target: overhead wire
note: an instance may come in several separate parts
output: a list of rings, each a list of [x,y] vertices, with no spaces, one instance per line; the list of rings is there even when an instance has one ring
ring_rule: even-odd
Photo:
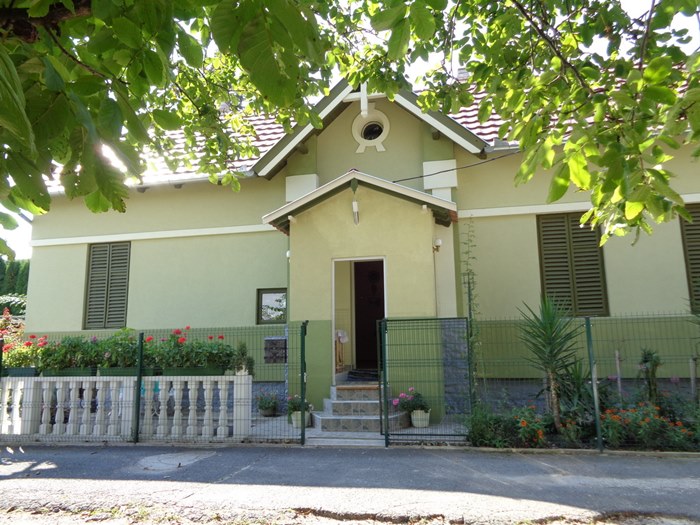
[[[395,180],[392,182],[396,183],[408,181],[425,178],[449,172],[461,170],[470,168],[478,166],[504,158],[517,154],[522,153],[519,151],[514,151],[509,153],[496,157],[484,160],[471,164],[454,168],[450,168],[423,175],[412,177]]]

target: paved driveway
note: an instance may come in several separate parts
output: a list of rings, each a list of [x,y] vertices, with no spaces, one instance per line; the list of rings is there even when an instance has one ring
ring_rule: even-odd
[[[14,446],[0,451],[0,509],[70,509],[74,510],[148,507],[167,508],[183,517],[196,518],[215,515],[232,519],[277,515],[291,510],[346,519],[376,517],[397,522],[423,517],[441,517],[446,520],[485,523],[506,523],[559,516],[586,520],[601,513],[626,512],[684,516],[700,521],[700,457],[570,453],[510,453],[441,448],[425,449],[402,447],[383,449],[272,447],[200,448],[130,446],[107,447]]]

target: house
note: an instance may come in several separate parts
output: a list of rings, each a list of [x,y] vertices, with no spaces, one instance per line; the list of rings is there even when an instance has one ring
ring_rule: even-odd
[[[377,366],[376,321],[382,318],[450,318],[468,315],[464,274],[467,258],[476,278],[479,315],[486,319],[515,318],[523,303],[536,304],[542,292],[568,298],[575,315],[604,316],[653,312],[689,312],[689,301],[700,302],[700,224],[663,223],[633,246],[632,239],[613,239],[600,249],[598,232],[580,228],[577,219],[588,207],[588,194],[571,192],[558,203],[545,204],[550,175],[546,173],[517,189],[512,182],[521,158],[514,146],[497,140],[498,122],[478,123],[475,107],[450,116],[420,110],[414,94],[402,91],[392,100],[340,83],[317,106],[325,128],[299,127],[289,136],[263,118],[255,122],[261,154],[248,162],[239,194],[212,184],[198,174],[184,172],[149,175],[130,194],[127,213],[91,214],[82,203],[55,196],[51,214],[35,218],[27,316],[28,331],[45,333],[125,327],[138,328],[249,326],[269,322],[308,320],[307,359],[311,401],[318,404],[336,382],[336,373]],[[689,152],[681,151],[667,167],[679,175],[675,185],[696,217],[700,218],[700,182]]]

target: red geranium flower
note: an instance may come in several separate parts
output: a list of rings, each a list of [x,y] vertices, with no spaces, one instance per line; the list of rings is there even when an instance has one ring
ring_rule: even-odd
[[[154,337],[149,335],[149,336],[146,337],[145,342],[149,342],[153,341]]]
[[[14,346],[10,343],[6,344],[5,344],[2,349],[3,353],[6,353],[10,351],[13,347]]]
[[[29,335],[29,339],[35,339],[36,337],[36,335],[32,334],[33,335]]]
[[[191,326],[190,328],[190,325],[187,325],[185,328],[185,330],[190,330]]]
[[[218,338],[219,340],[223,340],[224,339],[224,335],[219,335]]]
[[[32,346],[32,342],[30,341],[28,341],[24,343],[25,348],[26,347],[30,347]]]
[[[209,340],[213,340],[214,338],[214,336],[213,335],[209,335],[208,338]]]
[[[174,331],[173,329],[173,334],[176,335],[181,335],[182,333],[183,332],[179,329],[175,329]]]
[[[187,341],[186,337],[181,337],[178,339],[178,343],[183,344]]]

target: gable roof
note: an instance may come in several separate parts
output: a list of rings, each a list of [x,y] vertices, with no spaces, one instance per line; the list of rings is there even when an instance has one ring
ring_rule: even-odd
[[[471,153],[480,154],[502,148],[504,143],[498,140],[498,130],[504,121],[493,114],[487,122],[479,122],[478,110],[483,94],[476,93],[474,103],[449,116],[435,111],[424,112],[417,104],[418,97],[412,92],[404,90],[395,95],[394,102],[444,135]],[[284,127],[269,116],[252,116],[247,119],[255,131],[251,142],[260,154],[233,160],[230,164],[231,168],[245,173],[250,176],[261,176],[270,179],[283,168],[287,160],[309,137],[322,131],[309,124],[296,126],[291,133],[285,133]],[[327,96],[321,99],[314,108],[324,123],[324,128],[354,101],[359,99],[361,93],[343,80],[336,85]],[[153,170],[142,175],[143,185],[174,183],[208,179],[207,175],[198,173],[196,162],[191,166],[183,166],[173,171],[168,168],[163,158],[149,157]],[[183,135],[175,132],[171,136],[176,148],[186,148]]]
[[[433,111],[424,112],[417,104],[418,97],[413,93],[404,90],[395,95],[394,101],[399,105],[421,120],[427,123],[469,152],[476,154],[481,154],[489,144],[468,128],[458,123],[447,115]],[[320,132],[310,124],[303,126],[297,126],[290,135],[286,136],[262,156],[251,168],[253,173],[261,177],[271,178],[283,167],[288,157],[292,155],[296,147],[308,139],[311,135]],[[324,126],[347,107],[353,101],[346,98],[356,90],[344,80],[336,85],[327,97],[323,98],[314,108],[324,122]]]
[[[273,226],[289,236],[290,228],[290,217],[309,209],[332,196],[352,187],[353,181],[360,185],[424,206],[432,211],[436,223],[444,226],[448,226],[457,220],[457,208],[455,203],[438,198],[420,191],[369,175],[353,169],[334,180],[262,217],[262,222]]]

